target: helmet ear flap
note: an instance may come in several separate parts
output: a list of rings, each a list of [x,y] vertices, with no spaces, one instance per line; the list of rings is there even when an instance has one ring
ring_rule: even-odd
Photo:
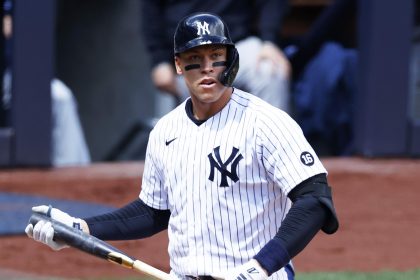
[[[239,69],[239,54],[235,46],[229,46],[228,49],[227,58],[226,69],[222,72],[219,81],[225,86],[229,87],[232,85],[235,78]]]

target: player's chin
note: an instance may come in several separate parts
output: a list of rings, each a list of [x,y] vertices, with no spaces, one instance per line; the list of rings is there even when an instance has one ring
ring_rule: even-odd
[[[195,96],[197,100],[203,103],[212,103],[217,101],[218,99],[215,95],[211,94],[199,94]]]
[[[196,95],[201,102],[207,103],[211,103],[216,101],[220,99],[220,98],[223,94],[223,91],[221,90],[199,90],[198,92],[197,90],[197,95]]]

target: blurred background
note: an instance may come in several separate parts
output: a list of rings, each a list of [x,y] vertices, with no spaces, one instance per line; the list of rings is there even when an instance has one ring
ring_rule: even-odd
[[[3,34],[0,38],[0,201],[0,279],[7,279],[102,279],[119,279],[136,274],[75,250],[55,253],[52,258],[50,249],[27,238],[23,231],[30,213],[30,207],[39,203],[53,204],[78,216],[122,206],[138,195],[148,134],[157,120],[179,102],[157,90],[151,79],[151,59],[143,33],[144,27],[142,3],[149,0],[1,0]],[[389,1],[377,0],[291,0],[279,32],[278,43],[291,63],[290,91],[292,102],[291,116],[300,124],[307,138],[321,157],[328,171],[341,224],[339,232],[332,236],[318,235],[311,244],[296,260],[297,272],[330,271],[409,271],[398,278],[374,274],[371,278],[350,276],[343,278],[332,275],[331,279],[419,279],[419,249],[418,178],[420,147],[420,0]],[[150,239],[114,242],[117,247],[163,270],[169,270],[166,231]],[[327,279],[324,274],[316,278],[311,274],[307,279]],[[152,22],[159,23],[164,18],[157,18]]]
[[[172,99],[157,92],[150,78],[150,62],[141,33],[141,6],[138,0],[37,0],[3,1],[3,13],[1,50],[5,54],[2,58],[2,106],[0,130],[0,167],[82,165],[94,162],[136,160],[144,159],[147,136],[156,119],[174,106]],[[348,18],[337,36],[328,37],[325,41],[337,42],[344,48],[354,50],[357,56],[350,99],[338,99],[350,113],[345,115],[346,123],[340,126],[326,119],[323,124],[327,131],[334,132],[323,145],[319,138],[307,137],[321,155],[332,156],[360,155],[366,157],[419,157],[420,151],[420,0],[392,1],[356,1],[357,5],[356,13]],[[282,47],[291,53],[302,37],[309,32],[323,11],[335,2],[330,0],[291,0],[280,34]],[[78,157],[66,161],[60,150],[71,150]],[[346,143],[339,149],[328,149],[328,141]],[[330,113],[338,120],[340,113],[332,112],[329,106],[323,113]],[[12,35],[4,33],[8,25],[12,25]],[[325,100],[330,95],[319,95]],[[12,22],[3,19],[11,16]],[[297,81],[291,87],[294,92]]]

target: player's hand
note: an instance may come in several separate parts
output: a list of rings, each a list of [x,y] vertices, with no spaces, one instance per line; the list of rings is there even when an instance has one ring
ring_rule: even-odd
[[[273,71],[280,71],[284,73],[287,78],[290,78],[291,72],[291,65],[288,59],[281,49],[278,47],[273,43],[267,41],[265,42],[264,42],[260,52],[258,56],[257,63],[257,70],[259,66],[263,61],[267,61],[271,62]]]
[[[38,206],[32,207],[32,211],[46,215],[54,220],[58,221],[70,227],[81,229],[81,219],[73,217],[66,213],[56,208],[54,208],[50,206],[45,205],[42,205]]]
[[[56,241],[53,240],[54,236],[54,230],[50,222],[47,222],[43,220],[40,220],[34,227],[32,224],[28,224],[26,228],[25,227],[25,231],[28,236],[29,237],[34,239],[34,240],[42,243],[45,244],[51,248],[56,251],[63,249],[69,246],[62,242]]]
[[[68,246],[61,242],[57,242],[53,240],[54,236],[54,230],[50,222],[40,221],[34,226],[29,223],[25,229],[25,233],[36,241],[43,243],[55,250],[59,250],[64,248]],[[52,218],[52,219],[62,223],[70,227],[76,228],[80,230],[82,229],[82,220],[78,218],[73,217],[66,213],[58,209],[45,205],[37,206],[31,208],[33,212],[44,214]]]
[[[265,280],[269,277],[267,273],[260,265],[255,259],[252,259],[246,263],[227,272],[225,276],[225,280],[234,280],[238,279],[247,280]]]

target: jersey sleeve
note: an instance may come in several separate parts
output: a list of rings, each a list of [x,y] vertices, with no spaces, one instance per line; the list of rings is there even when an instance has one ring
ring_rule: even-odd
[[[306,139],[299,125],[286,113],[282,111],[274,110],[260,118],[259,127],[259,140],[262,157],[262,161],[268,176],[275,184],[281,187],[286,194],[301,182],[315,175],[327,172],[320,160],[311,146]]]
[[[163,210],[168,208],[168,196],[166,191],[164,187],[164,181],[160,167],[160,159],[158,158],[159,152],[157,152],[159,142],[157,140],[156,132],[152,130],[149,139],[146,151],[144,170],[142,180],[141,191],[139,197],[145,204],[153,208]]]

